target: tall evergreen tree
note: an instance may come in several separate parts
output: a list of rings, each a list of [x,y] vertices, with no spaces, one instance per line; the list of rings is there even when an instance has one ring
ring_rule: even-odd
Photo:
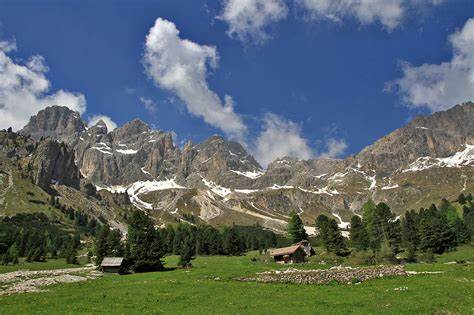
[[[352,247],[353,247],[357,250],[367,250],[369,246],[369,241],[367,232],[363,224],[362,219],[358,216],[354,215],[351,219],[350,226],[350,238]]]
[[[129,219],[129,224],[127,238],[127,245],[128,247],[126,259],[133,269],[138,272],[159,270],[163,268],[160,255],[156,248],[152,252],[152,249],[156,244],[159,233],[156,233],[153,222],[145,212],[137,210],[133,212]]]
[[[195,243],[192,237],[189,234],[184,237],[183,243],[180,249],[180,256],[179,260],[178,265],[184,268],[192,267],[191,266],[191,260],[194,259],[194,254],[196,250],[195,247]]]
[[[290,213],[290,218],[287,229],[288,235],[290,239],[294,242],[299,242],[299,241],[308,239],[308,236],[304,228],[304,225],[300,217],[294,212],[294,211]]]

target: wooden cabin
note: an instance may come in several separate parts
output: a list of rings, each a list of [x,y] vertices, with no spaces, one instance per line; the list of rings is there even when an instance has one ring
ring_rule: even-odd
[[[272,256],[275,262],[278,263],[285,264],[302,263],[305,261],[306,253],[302,246],[299,244],[292,246],[281,248],[274,249],[270,251],[270,256]]]
[[[123,265],[123,261],[125,259],[122,257],[104,257],[101,264],[101,268],[103,272],[110,273],[121,273]]]
[[[292,245],[301,245],[306,254],[307,257],[311,257],[311,256],[315,255],[315,251],[312,246],[308,240],[303,240],[299,242]]]

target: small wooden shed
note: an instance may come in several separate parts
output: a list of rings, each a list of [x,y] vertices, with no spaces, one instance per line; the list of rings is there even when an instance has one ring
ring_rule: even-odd
[[[121,273],[123,265],[123,262],[124,258],[122,257],[105,257],[102,261],[101,266],[103,272],[112,273]]]
[[[290,264],[297,263],[301,263],[305,261],[306,253],[301,245],[297,244],[292,246],[282,248],[274,249],[270,251],[270,256],[272,256],[275,262],[284,264],[288,263]]]

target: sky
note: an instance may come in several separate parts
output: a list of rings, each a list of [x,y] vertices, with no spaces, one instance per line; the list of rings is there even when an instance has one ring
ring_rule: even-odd
[[[304,159],[321,157],[342,158],[358,152],[381,137],[409,122],[414,116],[448,109],[458,103],[474,100],[474,0],[194,0],[75,1],[61,0],[0,0],[0,128],[12,127],[17,131],[39,110],[50,105],[62,105],[78,111],[91,125],[103,118],[111,129],[138,117],[155,128],[174,132],[175,142],[180,145],[191,139],[195,144],[215,134],[241,142],[264,167],[276,158],[288,156]]]

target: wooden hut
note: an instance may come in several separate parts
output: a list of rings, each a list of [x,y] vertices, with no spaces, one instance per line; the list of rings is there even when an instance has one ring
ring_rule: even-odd
[[[306,253],[301,245],[297,244],[292,246],[282,248],[274,249],[270,251],[270,256],[272,256],[275,262],[284,264],[288,263],[290,264],[297,263],[301,263],[305,261]]]
[[[124,258],[122,257],[104,257],[101,264],[101,268],[103,272],[112,273],[121,273],[123,265],[123,262]]]
[[[312,246],[308,240],[303,240],[299,242],[292,245],[301,245],[306,254],[307,258],[308,257],[315,255],[315,251]]]

